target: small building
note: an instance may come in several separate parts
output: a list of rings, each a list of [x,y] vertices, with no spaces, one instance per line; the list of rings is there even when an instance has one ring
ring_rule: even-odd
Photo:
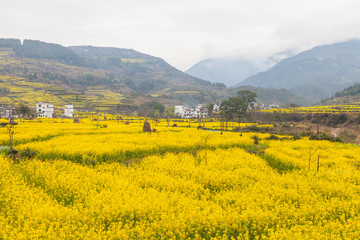
[[[220,110],[220,106],[216,104],[214,104],[213,111],[214,112],[219,112]]]
[[[38,102],[36,106],[36,113],[37,117],[50,118],[52,118],[54,114],[54,109],[53,104],[47,103]]]
[[[204,118],[208,117],[208,111],[207,107],[203,104],[198,104],[195,108],[195,117],[200,118]]]
[[[67,104],[66,106],[65,104],[64,112],[64,116],[69,118],[73,118],[74,116],[74,108],[72,104]]]
[[[279,105],[277,104],[270,104],[269,107],[269,109],[272,109],[279,108]]]
[[[189,107],[187,107],[182,105],[178,105],[176,106],[175,107],[175,115],[182,118],[190,118],[194,117],[195,113],[195,110]]]
[[[193,118],[195,114],[195,110],[192,108],[188,107],[184,107],[183,110],[183,115],[180,117],[185,118]]]
[[[0,108],[0,117],[3,118],[7,118],[16,117],[16,108],[13,107],[8,105],[1,105]]]
[[[182,105],[175,105],[175,114],[174,112],[175,116],[180,117],[182,117],[184,112],[183,113],[184,106]]]
[[[182,118],[203,118],[208,117],[208,111],[205,105],[204,104],[200,104],[193,108],[188,107],[181,105],[179,105],[175,106],[175,115]]]

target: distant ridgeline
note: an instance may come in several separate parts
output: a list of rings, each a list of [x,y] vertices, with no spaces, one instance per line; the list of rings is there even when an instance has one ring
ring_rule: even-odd
[[[116,93],[116,105],[139,105],[145,101],[151,101],[155,98],[167,104],[174,104],[180,102],[191,105],[212,101],[215,102],[219,100],[218,90],[223,90],[226,86],[221,83],[212,83],[189,75],[173,67],[163,59],[129,49],[109,47],[77,46],[65,47],[58,44],[47,43],[36,40],[26,40],[22,42],[18,39],[0,39],[0,71],[3,75],[26,79],[30,82],[42,83],[40,89],[44,89],[44,84],[54,84],[57,88],[56,98],[64,98],[59,92],[69,92],[77,95],[79,100],[83,96],[91,94],[95,88],[107,91],[107,97],[111,98],[111,92]],[[18,98],[11,92],[5,91],[0,94]],[[8,89],[15,88],[4,81],[3,85]],[[46,90],[46,93],[55,94],[54,91]],[[21,82],[13,83],[13,85],[26,84]],[[118,100],[118,94],[123,96],[121,101]],[[103,94],[99,93],[96,99]],[[111,100],[113,106],[115,100]]]
[[[315,47],[283,60],[279,62],[267,71],[252,76],[237,85],[242,86],[250,85],[256,87],[279,89],[287,89],[296,95],[306,99],[314,103],[323,98],[328,98],[334,93],[350,86],[360,81],[359,75],[360,73],[360,40],[353,39],[349,41]]]
[[[63,61],[69,64],[74,65],[85,66],[86,62],[71,49],[62,46],[57,44],[52,44],[34,40],[24,40],[22,45],[20,39],[0,39],[0,48],[12,48],[15,53],[19,57],[38,58],[51,59],[55,59]]]

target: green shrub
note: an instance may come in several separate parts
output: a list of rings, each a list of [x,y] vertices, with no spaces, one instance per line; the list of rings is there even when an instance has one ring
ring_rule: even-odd
[[[292,140],[300,140],[302,137],[299,135],[294,135],[292,138]]]
[[[8,146],[0,146],[0,154],[2,154],[9,155],[11,150],[12,149]]]
[[[253,135],[251,138],[254,140],[254,144],[257,145],[258,144],[260,139],[259,138],[257,135]]]
[[[270,135],[270,136],[265,139],[270,140],[280,140],[282,139],[277,136],[273,134]]]
[[[327,140],[333,142],[343,142],[337,137],[335,137],[328,133],[322,133],[318,134],[311,134],[309,137],[310,140]]]
[[[29,148],[26,148],[26,149],[20,152],[20,156],[23,158],[30,159],[36,156],[37,152],[36,151]]]

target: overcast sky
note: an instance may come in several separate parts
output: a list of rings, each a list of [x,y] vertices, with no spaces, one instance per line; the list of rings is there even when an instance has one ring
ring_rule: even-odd
[[[251,58],[263,57],[288,49],[305,50],[317,45],[337,42],[360,37],[360,1],[355,0],[173,0],[17,0],[0,0],[0,20],[1,38],[10,38],[31,39],[60,44],[65,46],[80,45],[107,46],[134,49],[138,51],[162,58],[172,65],[181,70],[186,70],[200,60],[211,57],[236,56],[245,56]]]

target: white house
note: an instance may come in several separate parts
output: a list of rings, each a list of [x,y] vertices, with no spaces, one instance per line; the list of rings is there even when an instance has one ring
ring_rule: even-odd
[[[40,102],[41,103],[37,103],[36,107],[36,111],[37,117],[52,118],[54,113],[54,109],[53,104],[48,103],[44,103]]]
[[[269,107],[269,109],[279,108],[279,105],[277,104],[270,104]]]
[[[183,114],[184,110],[183,112],[184,106],[182,105],[175,105],[175,116],[182,117],[183,115]]]
[[[203,118],[208,117],[208,113],[207,109],[204,104],[199,104],[194,108],[186,107],[182,105],[179,105],[175,106],[175,115],[176,115],[182,118],[199,118],[197,117]]]
[[[220,110],[220,106],[216,104],[214,104],[213,111],[214,112],[219,112]]]
[[[185,118],[193,118],[195,115],[195,110],[192,108],[188,107],[184,107],[183,110],[183,115],[180,117]]]
[[[208,110],[204,104],[198,104],[195,108],[195,117],[200,118],[204,118],[208,117]]]
[[[74,116],[74,108],[72,104],[67,104],[66,106],[65,104],[64,112],[64,116],[69,118],[73,118]]]

